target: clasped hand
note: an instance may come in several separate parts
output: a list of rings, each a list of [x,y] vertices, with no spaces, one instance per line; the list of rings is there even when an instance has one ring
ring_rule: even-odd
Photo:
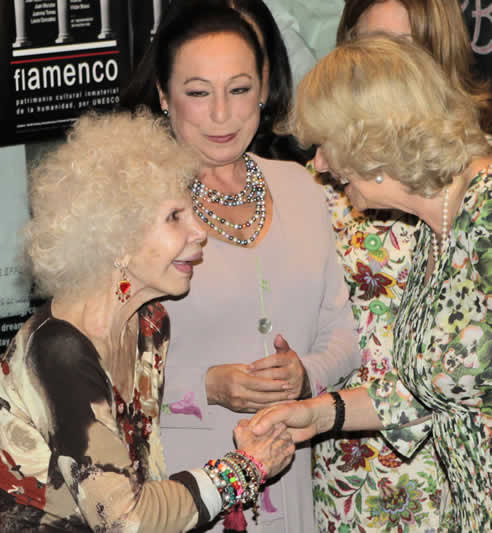
[[[260,411],[252,417],[249,423],[251,431],[258,436],[263,436],[269,434],[272,430],[280,425],[285,425],[292,438],[295,443],[299,443],[308,440],[325,429],[326,410],[326,405],[325,398],[317,397],[317,398],[294,402],[289,402],[267,408]]]
[[[274,342],[276,353],[264,358],[257,360],[249,365],[243,364],[228,364],[212,367],[208,370],[206,380],[208,403],[221,405],[233,411],[252,413],[280,402],[296,399],[305,393],[310,393],[309,384],[306,372],[297,353],[291,349],[286,341],[281,335],[276,335]]]
[[[267,477],[272,477],[284,469],[290,462],[295,451],[295,447],[290,434],[283,423],[274,425],[260,435],[253,433],[248,420],[240,420],[234,431],[234,437],[238,448],[245,451],[249,455],[253,457],[263,465]]]

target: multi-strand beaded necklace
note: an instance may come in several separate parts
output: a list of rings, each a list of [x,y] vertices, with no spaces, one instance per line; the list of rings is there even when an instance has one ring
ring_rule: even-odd
[[[261,171],[257,165],[247,154],[242,154],[246,167],[246,183],[244,189],[235,194],[224,194],[214,189],[210,189],[196,177],[191,186],[193,208],[198,217],[212,229],[230,241],[241,246],[246,246],[254,242],[264,227],[266,216],[266,206],[265,202],[266,190],[265,182]],[[256,203],[255,213],[247,220],[241,223],[234,223],[215,213],[211,208],[207,207],[204,203],[212,204],[216,203],[226,207],[234,207],[249,203]],[[230,234],[224,227],[239,230],[256,226],[256,228],[248,239],[241,239]]]

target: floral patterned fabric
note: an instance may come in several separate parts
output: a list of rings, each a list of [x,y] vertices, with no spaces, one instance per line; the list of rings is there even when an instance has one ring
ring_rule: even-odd
[[[410,461],[389,447],[379,433],[356,434],[352,433],[320,441],[314,446],[313,461],[313,483],[315,518],[319,533],[336,532],[436,532],[438,528],[441,491],[444,481],[436,460],[432,442],[429,438]],[[398,213],[360,213],[352,207],[344,193],[328,184],[325,189],[336,236],[337,253],[344,268],[345,280],[350,290],[354,315],[358,322],[359,342],[363,357],[363,364],[347,383],[348,387],[366,386],[385,375],[390,380],[397,380],[392,361],[394,323],[407,282],[412,250],[414,246],[415,218]]]
[[[492,531],[492,305],[491,301],[492,283],[492,164],[488,170],[481,171],[470,184],[452,227],[449,248],[440,258],[427,284],[424,280],[432,233],[427,225],[421,223],[413,263],[395,327],[394,361],[409,390],[396,386],[393,380],[371,384],[370,393],[386,427],[385,437],[405,454],[412,454],[428,433],[432,432],[434,442],[448,478],[450,490],[441,510],[443,527],[455,532]],[[420,423],[399,429],[402,424],[415,421]]]
[[[175,522],[181,531],[196,513],[191,497],[183,485],[160,482],[167,479],[159,435],[159,413],[164,381],[164,366],[169,334],[168,315],[160,304],[147,305],[139,311],[139,333],[136,366],[132,371],[134,383],[133,400],[127,405],[114,386],[93,344],[78,330],[67,322],[52,317],[49,303],[24,325],[1,360],[0,393],[0,530],[8,532],[71,531],[165,531],[166,510],[172,509],[170,487],[189,495],[182,502],[182,508],[166,514],[168,519],[175,519],[180,512],[185,516]]]

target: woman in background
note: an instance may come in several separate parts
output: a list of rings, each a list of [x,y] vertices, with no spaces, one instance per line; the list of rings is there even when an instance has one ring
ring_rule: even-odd
[[[479,108],[481,128],[488,133],[492,133],[492,100],[489,83],[478,78],[473,69],[473,55],[468,31],[464,22],[459,0],[346,0],[337,33],[337,44],[372,31],[379,30],[409,35],[419,44],[428,50],[444,70],[452,82],[459,90],[463,90],[475,100]]]
[[[437,529],[443,477],[431,440],[427,442],[409,459],[396,454],[378,433],[359,435],[341,435],[320,441],[314,448],[314,467],[313,486],[316,523],[321,533],[348,527],[375,532],[400,527],[422,532]],[[368,384],[388,372],[389,377],[393,372],[392,352],[394,323],[407,282],[413,248],[416,216],[398,211],[359,211],[353,207],[343,190],[331,179],[327,178],[325,188],[335,230],[337,251],[345,273],[345,280],[350,290],[355,317],[359,324],[359,342],[363,358],[363,365],[347,384],[352,387]],[[487,123],[491,110],[485,104],[491,101],[482,84],[474,81],[470,73],[472,55],[468,36],[457,0],[347,0],[338,30],[338,44],[381,29],[395,34],[412,35],[413,40],[425,47],[443,67],[452,82],[461,90],[471,90],[479,106],[482,125]],[[408,503],[400,505],[403,498]]]
[[[165,295],[181,295],[189,289],[194,264],[202,258],[201,244],[206,235],[193,215],[188,187],[197,169],[197,160],[177,144],[164,125],[148,115],[110,114],[85,116],[77,123],[65,144],[44,159],[32,175],[30,191],[32,218],[25,231],[25,247],[37,286],[51,300],[22,327],[1,360],[0,393],[0,529],[5,532],[99,531],[178,533],[206,523],[237,501],[254,505],[263,476],[276,475],[289,461],[294,448],[289,436],[278,427],[266,439],[257,439],[243,423],[234,433],[240,450],[208,463],[195,458],[196,469],[179,472],[168,479],[159,436],[159,419],[169,334],[169,318],[163,306],[155,301]]]

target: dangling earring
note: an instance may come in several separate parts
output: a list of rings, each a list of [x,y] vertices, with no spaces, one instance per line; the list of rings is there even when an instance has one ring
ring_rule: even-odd
[[[376,176],[375,180],[377,184],[382,184],[384,180],[384,177],[381,175],[377,175],[379,176]]]
[[[169,112],[167,108],[163,109],[162,111],[165,118],[169,118]]]
[[[260,100],[259,104],[258,104],[261,111],[263,110],[265,106],[264,102],[261,102]]]
[[[115,268],[120,268],[121,278],[117,283],[115,294],[117,295],[119,301],[123,303],[129,300],[131,296],[131,283],[128,279],[127,274],[127,270],[126,266],[120,265],[119,263],[115,263]]]

